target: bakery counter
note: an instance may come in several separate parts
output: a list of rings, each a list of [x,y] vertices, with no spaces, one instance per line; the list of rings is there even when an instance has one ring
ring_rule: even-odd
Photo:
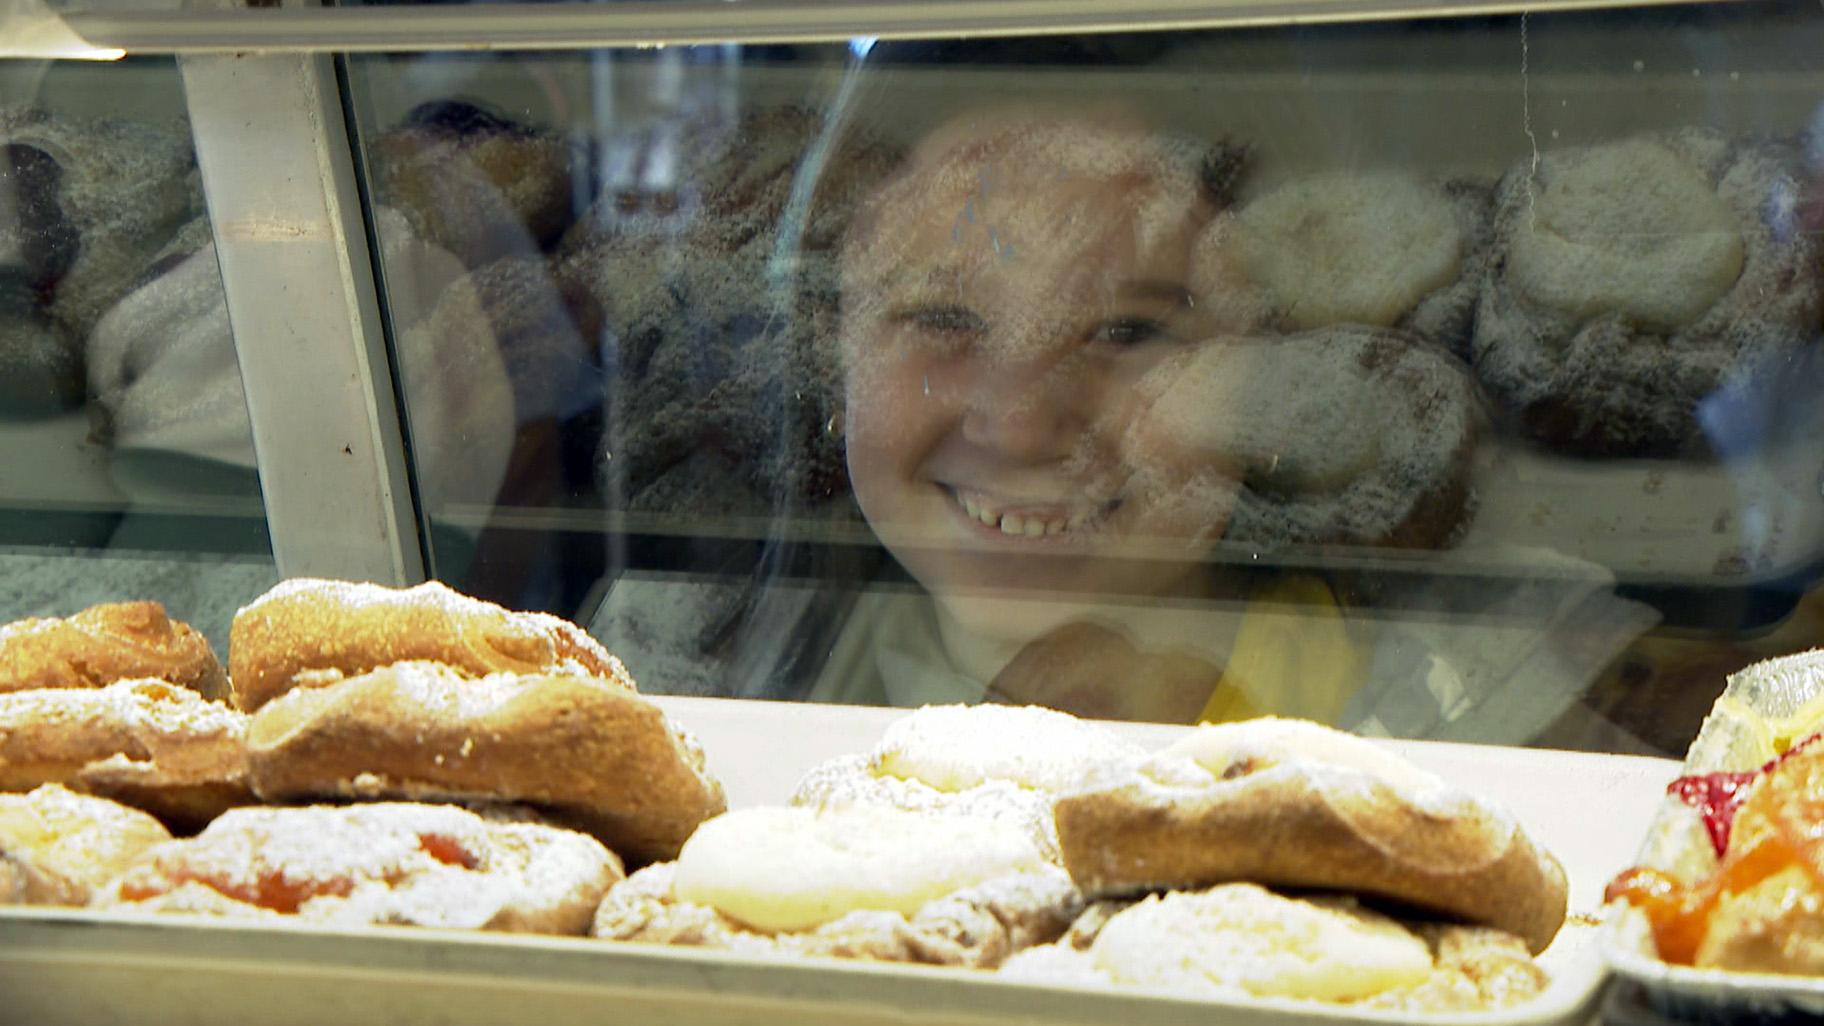
[[[889,1024],[894,1023],[1176,1023],[1192,1016],[1265,1026],[1307,1022],[1412,1022],[1411,1014],[1361,1011],[1286,1001],[1215,1004],[1096,988],[1008,981],[986,972],[814,959],[757,958],[740,954],[600,941],[392,928],[347,930],[93,912],[0,908],[0,1022],[34,1024],[171,1021],[194,1023],[359,1023],[622,1022]],[[1436,1023],[1581,1023],[1593,1016],[1602,974],[1590,926],[1606,879],[1630,860],[1677,765],[1667,760],[1420,742],[1387,743],[1421,767],[1506,804],[1543,846],[1555,852],[1569,874],[1571,922],[1541,960],[1555,982],[1537,1001],[1506,1012],[1418,1017]],[[903,710],[657,697],[664,710],[697,735],[734,808],[784,801],[804,771],[834,756],[866,749]],[[1111,724],[1120,735],[1151,749],[1180,736],[1187,728]]]

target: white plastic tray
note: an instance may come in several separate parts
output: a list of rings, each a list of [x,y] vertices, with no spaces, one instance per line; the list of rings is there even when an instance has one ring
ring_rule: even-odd
[[[1163,1024],[1193,1021],[1280,1026],[1358,1022],[1417,1022],[1435,1026],[1582,1026],[1593,1013],[1603,974],[1588,925],[1572,924],[1543,958],[1555,984],[1540,1000],[1506,1012],[1431,1016],[1365,1012],[1305,1003],[1214,1003],[1102,988],[1062,988],[1006,981],[989,973],[837,961],[782,962],[699,950],[549,938],[391,928],[348,931],[72,911],[0,909],[0,1023],[359,1024],[581,1023],[824,1024]],[[1587,917],[1597,909],[1604,880],[1629,859],[1677,765],[1666,760],[1432,743],[1390,743],[1416,762],[1506,803],[1564,863],[1570,876],[1572,910]],[[700,737],[735,806],[783,801],[803,770],[830,756],[868,747],[897,710],[673,698],[657,700]],[[1149,747],[1170,740],[1183,728],[1121,725],[1118,729]]]

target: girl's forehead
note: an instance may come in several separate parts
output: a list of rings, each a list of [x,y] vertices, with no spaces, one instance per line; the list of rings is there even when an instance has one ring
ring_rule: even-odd
[[[860,231],[852,239],[844,262],[849,275],[880,284],[950,284],[984,275],[1012,275],[1023,278],[1116,274],[1157,275],[1160,262],[1181,259],[1189,236],[1214,214],[1202,190],[1194,159],[1157,138],[1135,132],[1080,124],[1048,124],[942,138],[921,148],[904,171],[872,198]]]

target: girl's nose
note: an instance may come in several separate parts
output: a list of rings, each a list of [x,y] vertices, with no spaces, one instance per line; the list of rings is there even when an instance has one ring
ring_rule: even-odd
[[[1069,368],[1051,362],[1013,361],[988,366],[986,360],[978,360],[966,392],[967,405],[963,413],[962,432],[967,441],[1009,459],[1030,462],[1061,458],[1073,450],[1084,398],[1073,384]]]

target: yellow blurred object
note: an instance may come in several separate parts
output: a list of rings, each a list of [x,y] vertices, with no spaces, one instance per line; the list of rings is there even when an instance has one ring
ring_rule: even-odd
[[[1257,592],[1239,628],[1226,669],[1199,717],[1199,722],[1225,722],[1258,717],[1266,710],[1260,696],[1270,696],[1272,712],[1328,723],[1336,723],[1359,680],[1360,658],[1348,635],[1340,603],[1328,585],[1316,577],[1298,576],[1276,581]],[[1276,609],[1296,608],[1296,616],[1278,615]]]

